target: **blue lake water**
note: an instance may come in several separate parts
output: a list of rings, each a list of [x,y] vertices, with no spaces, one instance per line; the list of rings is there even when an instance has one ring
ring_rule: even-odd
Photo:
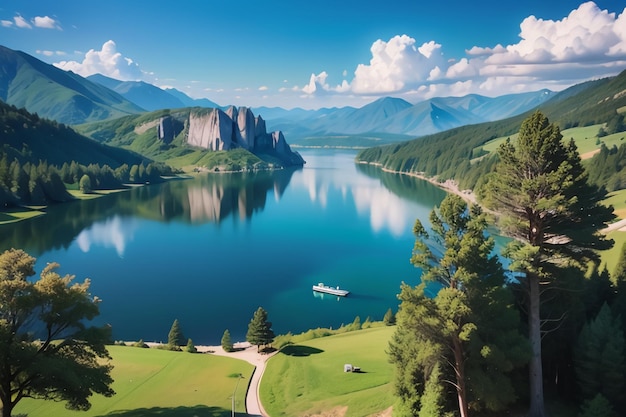
[[[354,151],[306,150],[301,152],[307,163],[303,169],[255,174],[203,174],[196,178],[137,188],[90,201],[80,201],[52,207],[45,216],[0,228],[0,250],[18,246],[37,258],[37,272],[48,262],[60,262],[60,273],[76,275],[76,280],[91,279],[91,292],[103,300],[96,324],[110,323],[116,340],[166,341],[173,319],[179,319],[185,337],[191,337],[195,344],[218,344],[225,329],[229,329],[234,341],[245,340],[248,322],[259,305],[267,310],[275,333],[300,332],[317,327],[335,327],[352,322],[356,316],[380,320],[388,308],[397,309],[400,283],[418,284],[420,272],[409,263],[414,240],[412,227],[416,217],[426,222],[429,212],[446,196],[443,191],[415,178],[385,173],[371,167],[354,165]],[[319,281],[351,290],[346,299],[312,293],[311,286]]]

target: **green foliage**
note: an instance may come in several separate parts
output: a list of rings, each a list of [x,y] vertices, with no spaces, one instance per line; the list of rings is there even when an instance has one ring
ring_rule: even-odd
[[[261,307],[259,307],[254,314],[248,326],[248,330],[246,336],[246,340],[252,344],[257,346],[257,348],[270,344],[274,341],[275,335],[272,329],[271,330],[272,323],[268,321],[268,316],[266,311]]]
[[[172,325],[168,334],[168,347],[171,349],[177,349],[181,346],[185,344],[185,338],[181,329],[178,319],[175,319]]]
[[[149,346],[142,340],[144,339],[140,339],[140,340],[132,344],[133,347],[145,348],[149,348]]]
[[[67,409],[86,410],[90,408],[89,396],[96,393],[108,396],[113,396],[110,359],[105,343],[110,342],[110,328],[87,327],[85,322],[97,316],[99,300],[89,294],[89,280],[79,283],[72,283],[74,277],[68,275],[61,277],[56,271],[58,264],[50,263],[41,271],[39,279],[34,282],[28,279],[34,274],[35,259],[21,250],[11,249],[0,254],[0,370],[0,399],[3,409],[3,416],[10,416],[16,404],[26,396],[47,400],[64,401]],[[32,331],[35,329],[45,329],[45,331]]]
[[[385,314],[383,318],[383,321],[385,325],[390,326],[395,324],[396,323],[396,319],[395,314],[390,307]]]
[[[626,364],[624,332],[619,319],[613,317],[607,304],[605,303],[595,319],[585,324],[578,339],[575,352],[575,360],[577,380],[584,397],[589,400],[600,394],[612,404],[622,404],[625,381]]]
[[[439,378],[430,379],[433,371],[439,367],[446,376],[442,380],[453,380],[454,392],[446,391],[446,402],[434,401],[450,410],[450,405],[458,398],[457,410],[466,416],[470,407],[477,409],[501,410],[517,398],[509,373],[524,364],[527,357],[526,342],[517,329],[519,318],[517,312],[510,308],[513,300],[510,290],[506,287],[504,271],[496,256],[492,254],[494,240],[485,236],[486,220],[479,207],[468,208],[466,203],[457,195],[450,195],[443,200],[439,209],[430,213],[431,233],[417,220],[413,229],[416,239],[411,262],[422,269],[422,283],[414,288],[403,283],[399,297],[401,304],[397,317],[398,325],[389,349],[390,359],[396,366],[397,372],[395,383],[396,392],[405,404],[401,408],[414,415],[422,408],[427,383],[432,396],[440,391],[433,385]],[[427,296],[426,289],[434,284],[440,288],[434,298]],[[433,408],[433,396],[427,398]]]
[[[84,174],[81,178],[79,182],[79,187],[80,191],[87,194],[92,192],[92,186],[90,177],[86,174]]]
[[[234,350],[233,346],[233,342],[232,342],[230,333],[228,329],[226,329],[223,334],[221,341],[221,345],[224,351],[227,352],[231,352]]]
[[[193,343],[192,339],[190,337],[187,341],[186,350],[189,353],[197,353],[197,349]]]
[[[609,401],[601,394],[597,394],[593,399],[587,400],[582,405],[581,412],[577,417],[611,417],[615,416],[615,412]]]

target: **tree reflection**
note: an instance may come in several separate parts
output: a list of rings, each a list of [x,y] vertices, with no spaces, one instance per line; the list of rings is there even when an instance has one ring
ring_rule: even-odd
[[[0,249],[20,248],[36,256],[52,249],[68,248],[82,231],[90,228],[96,223],[105,222],[115,217],[135,217],[164,222],[180,222],[197,224],[211,222],[219,223],[232,216],[239,220],[245,220],[265,208],[268,193],[272,192],[277,199],[281,197],[288,185],[294,172],[302,168],[250,173],[216,174],[204,174],[188,180],[174,180],[161,184],[138,187],[129,190],[90,200],[75,201],[48,207],[44,216],[0,226]]]

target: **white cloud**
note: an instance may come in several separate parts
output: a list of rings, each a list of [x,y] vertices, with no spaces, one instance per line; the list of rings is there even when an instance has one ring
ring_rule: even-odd
[[[51,18],[48,16],[36,16],[32,21],[34,25],[35,26],[39,28],[54,29],[61,29],[60,25],[59,24],[55,19]]]
[[[36,53],[39,54],[46,56],[52,56],[56,55],[59,56],[63,56],[67,55],[66,52],[62,51],[58,51],[40,50],[36,50]]]
[[[262,86],[257,89],[260,91],[267,91],[269,88],[266,86]]]
[[[504,94],[549,88],[557,91],[579,82],[612,75],[626,67],[626,8],[617,15],[601,9],[592,1],[582,4],[560,20],[547,20],[531,15],[520,23],[519,42],[505,46],[498,44],[494,46],[473,46],[465,50],[465,56],[444,57],[442,45],[433,40],[419,44],[415,39],[407,35],[397,35],[386,41],[379,39],[370,46],[371,58],[369,63],[357,65],[352,79],[332,88],[328,83],[329,75],[326,71],[311,75],[309,83],[301,90],[308,95],[337,94],[370,97],[391,94],[416,101],[435,96],[463,95],[473,93],[495,96]]]
[[[131,59],[123,56],[117,51],[115,42],[112,39],[104,43],[100,51],[92,49],[87,52],[82,62],[72,61],[63,61],[53,64],[62,70],[72,71],[83,76],[88,76],[98,73],[116,79],[124,81],[135,81],[140,80],[145,76],[137,64]]]
[[[8,20],[0,20],[0,24],[4,27],[11,27],[13,26],[13,22]]]
[[[372,57],[369,64],[359,64],[355,71],[355,76],[351,84],[351,91],[358,94],[379,93],[390,93],[397,92],[427,80],[432,70],[445,65],[445,61],[441,52],[441,45],[433,41],[427,42],[416,48],[416,40],[406,35],[392,37],[388,42],[380,40],[375,41],[371,48]]]
[[[19,15],[18,15],[14,17],[14,20],[15,24],[18,28],[22,28],[31,29],[32,27],[28,22],[28,21],[21,16]]]

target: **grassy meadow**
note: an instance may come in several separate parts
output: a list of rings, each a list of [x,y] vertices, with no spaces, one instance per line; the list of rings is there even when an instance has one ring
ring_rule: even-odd
[[[125,417],[186,417],[199,416],[226,417],[231,415],[232,397],[239,374],[244,375],[237,388],[235,406],[237,413],[245,413],[245,395],[254,367],[245,361],[231,358],[206,354],[193,354],[186,352],[174,352],[165,350],[118,346],[110,346],[109,351],[113,359],[114,368],[112,374],[114,381],[112,387],[117,394],[110,398],[98,395],[91,398],[92,407],[88,412],[66,410],[63,403],[26,399],[22,400],[14,411],[14,415],[26,414],[30,417],[64,416],[69,417],[100,417],[104,416]]]
[[[392,394],[393,367],[388,361],[386,350],[395,327],[375,327],[367,329],[320,338],[284,347],[281,351],[269,360],[260,389],[260,397],[265,409],[272,417],[285,416],[306,416],[336,410],[340,413],[345,410],[345,417],[373,415],[391,407],[395,400]],[[345,363],[360,367],[363,372],[357,373],[346,373],[343,369]]]

